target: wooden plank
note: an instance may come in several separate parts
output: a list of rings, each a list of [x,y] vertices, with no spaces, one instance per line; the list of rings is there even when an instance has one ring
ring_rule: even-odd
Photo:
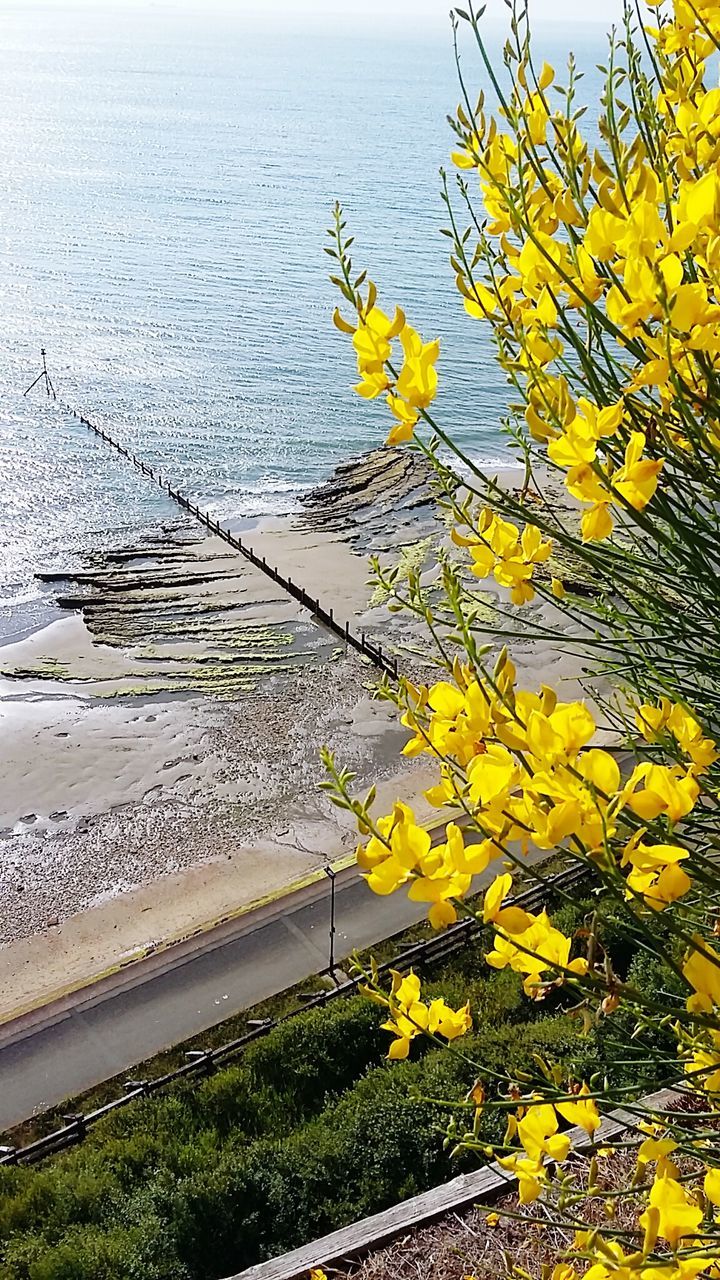
[[[311,1269],[347,1261],[381,1247],[398,1235],[438,1219],[450,1211],[469,1207],[477,1203],[489,1204],[514,1188],[515,1179],[495,1163],[471,1173],[462,1175],[444,1184],[334,1232],[290,1252],[244,1270],[227,1280],[292,1280],[308,1274]],[[635,1126],[637,1117],[625,1109],[617,1109],[605,1118],[595,1136],[595,1145]],[[662,1111],[677,1094],[670,1090],[663,1090],[641,1099],[643,1107]],[[583,1129],[574,1128],[568,1131],[574,1151],[587,1151],[592,1144]]]

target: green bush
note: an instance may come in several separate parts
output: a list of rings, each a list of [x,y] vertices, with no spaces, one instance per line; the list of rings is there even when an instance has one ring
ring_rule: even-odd
[[[371,1064],[379,1062],[387,1051],[387,1035],[381,1031],[378,1007],[360,996],[347,1001],[330,1004],[322,1011],[310,1011],[278,1026],[270,1036],[252,1046],[245,1059],[253,1093],[262,1083],[271,1088],[284,1102],[293,1119],[300,1119],[318,1110],[328,1098],[342,1092]]]
[[[0,1234],[3,1244],[1,1280],[214,1280],[426,1189],[469,1166],[449,1159],[444,1144],[447,1122],[478,1073],[534,1072],[537,1056],[563,1060],[578,1078],[597,1069],[598,1045],[592,1036],[584,1040],[568,1017],[528,1003],[517,976],[508,971],[489,974],[478,948],[471,948],[426,982],[427,994],[442,990],[452,1004],[471,995],[474,1029],[448,1053],[416,1040],[410,1061],[391,1065],[385,1061],[388,1039],[380,1027],[384,1011],[360,997],[301,1014],[250,1047],[243,1059],[214,1075],[113,1114],[93,1131],[83,1146],[39,1167],[0,1171]]]

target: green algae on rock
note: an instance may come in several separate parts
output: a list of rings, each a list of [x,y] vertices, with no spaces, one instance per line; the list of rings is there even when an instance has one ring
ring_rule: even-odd
[[[45,580],[66,585],[56,602],[69,609],[79,610],[92,642],[89,652],[64,664],[42,654],[37,660],[4,670],[5,677],[88,684],[97,697],[146,697],[154,694],[188,692],[224,699],[257,690],[266,679],[290,672],[296,667],[323,656],[331,641],[277,585],[216,538],[183,538],[175,545],[149,538],[142,546],[103,555],[96,552],[85,559],[87,567],[75,573],[41,575]]]

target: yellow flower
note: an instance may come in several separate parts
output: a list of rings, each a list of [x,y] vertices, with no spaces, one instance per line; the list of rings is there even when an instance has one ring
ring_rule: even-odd
[[[667,725],[681,748],[698,767],[695,772],[701,771],[713,763],[717,756],[716,745],[712,739],[703,737],[701,726],[694,716],[686,709],[679,704],[674,704],[667,718]]]
[[[681,867],[670,864],[655,872],[647,871],[633,871],[627,878],[628,889],[643,896],[645,905],[656,911],[664,910],[666,906],[683,896],[692,887],[692,881]],[[628,892],[626,896],[632,895]]]
[[[689,997],[687,1004],[691,1011],[709,1012],[713,1007],[720,1007],[720,954],[716,951],[697,934],[686,958],[682,973],[696,995]]]
[[[572,425],[565,433],[549,443],[548,448],[548,455],[557,465],[567,469],[586,465],[594,461],[597,451],[597,437],[593,434],[587,421],[577,418]]]
[[[684,895],[691,886],[691,879],[678,864],[688,857],[688,851],[680,846],[665,844],[648,845],[643,843],[641,836],[634,836],[623,852],[622,865],[631,865],[632,869],[627,878],[628,898],[633,892],[643,896],[646,904],[656,910],[662,910],[671,902]]]
[[[610,513],[610,502],[598,502],[592,508],[584,513],[581,519],[581,534],[584,542],[603,541],[611,534],[614,526],[612,517]]]
[[[481,514],[478,523],[479,540],[467,539],[454,530],[454,540],[461,545],[468,545],[473,562],[472,573],[482,579],[493,573],[498,584],[509,589],[513,603],[520,605],[534,599],[535,592],[530,581],[535,565],[548,559],[552,550],[552,542],[543,539],[541,533],[535,526],[526,525],[521,533],[511,522],[506,521],[486,509]]]
[[[429,833],[415,824],[412,809],[398,801],[391,815],[382,818],[376,823],[381,837],[372,836],[367,845],[359,847],[357,855],[358,865],[367,873],[365,877],[371,889],[381,895],[391,894],[401,885],[406,882],[430,851],[431,843]]]
[[[642,704],[637,707],[635,713],[635,722],[638,729],[646,741],[654,741],[660,731],[666,727],[670,713],[671,705],[667,699],[662,698],[658,707],[647,704]]]
[[[681,285],[676,291],[671,303],[671,320],[674,328],[687,333],[697,325],[703,325],[717,321],[720,317],[720,308],[709,303],[707,288],[703,283],[687,283]]]
[[[658,1232],[674,1250],[677,1246],[679,1241],[686,1237],[695,1235],[703,1217],[703,1212],[696,1202],[675,1179],[664,1173],[655,1178],[648,1199],[649,1208],[639,1219],[640,1226],[645,1228],[649,1221],[649,1211],[657,1208],[659,1217]]]
[[[645,386],[659,386],[665,384],[668,380],[670,369],[669,361],[665,357],[661,358],[648,360],[634,376],[631,385],[633,389]]]
[[[404,978],[399,972],[392,970],[392,985],[389,1002],[392,1018],[381,1025],[384,1029],[392,1032],[395,1037],[390,1046],[388,1057],[392,1059],[405,1059],[408,1055],[411,1041],[426,1028],[428,1019],[427,1006],[420,1001],[420,980],[412,971]]]
[[[528,813],[527,820],[532,828],[534,841],[540,848],[550,848],[570,836],[576,837],[590,850],[602,847],[606,838],[613,834],[613,814],[623,798],[616,794],[620,781],[619,769],[613,757],[599,749],[592,749],[573,762],[572,751],[567,761],[560,759],[556,766],[537,771],[525,784],[527,797],[535,796],[535,804]],[[540,801],[553,801],[553,807],[549,808]],[[565,766],[572,762],[572,771]]]
[[[560,1115],[570,1124],[581,1128],[591,1137],[602,1123],[595,1101],[587,1096],[589,1092],[587,1085],[583,1084],[579,1092],[572,1099],[565,1102],[558,1102],[554,1104]]]
[[[591,211],[584,240],[585,247],[590,254],[601,261],[608,261],[616,256],[618,242],[624,230],[624,225],[621,218],[605,210],[599,205],[595,205]]]
[[[530,712],[527,722],[526,738],[527,746],[539,765],[549,766],[574,755],[587,744],[595,730],[594,718],[583,702],[559,703],[548,715],[536,709]]]
[[[587,972],[587,962],[583,959],[569,960],[571,941],[551,925],[547,914],[544,910],[538,917],[531,917],[531,924],[527,929],[509,939],[496,933],[493,949],[486,954],[486,962],[496,969],[509,967],[525,976],[523,985],[526,994],[534,998],[541,994],[542,976],[549,968],[562,973],[566,970],[580,974]]]
[[[372,399],[376,398],[389,388],[389,380],[382,368],[378,371],[366,369],[363,372],[362,381],[354,385],[354,389],[363,399]]]
[[[394,1060],[402,1060],[408,1056],[411,1042],[417,1036],[425,1032],[431,1035],[438,1034],[450,1041],[466,1033],[473,1025],[468,1003],[455,1011],[441,999],[432,1000],[430,1007],[420,1000],[421,986],[419,978],[412,972],[404,977],[398,972],[393,970],[389,1004],[392,1017],[383,1024],[383,1029],[390,1031],[395,1037],[390,1046],[388,1057]]]
[[[515,906],[504,907],[503,903],[512,887],[512,878],[508,873],[496,877],[484,895],[483,918],[485,923],[493,923],[498,927],[511,934],[519,934],[528,929],[533,923],[533,917],[523,909]]]
[[[524,1205],[535,1201],[540,1194],[543,1185],[547,1180],[547,1174],[541,1161],[534,1161],[514,1154],[509,1156],[499,1158],[498,1163],[501,1167],[515,1176],[518,1183],[518,1195],[520,1203]]]
[[[720,183],[716,172],[713,169],[691,184],[683,183],[679,203],[679,212],[690,221],[694,228],[711,227],[715,230],[719,230],[720,192]]]
[[[577,404],[578,415],[575,423],[583,423],[586,429],[593,438],[597,440],[601,438],[616,435],[622,422],[624,413],[624,403],[622,399],[602,408],[598,407],[584,397],[579,397]]]
[[[436,999],[430,1005],[428,1022],[429,1030],[438,1034],[450,1041],[464,1035],[472,1026],[469,1002],[455,1011],[441,999]]]
[[[386,445],[393,445],[405,442],[412,438],[414,429],[419,417],[418,410],[396,395],[390,394],[386,397],[388,405],[398,421],[396,426],[392,428],[386,439]]]
[[[624,790],[628,805],[643,821],[651,821],[661,814],[666,814],[671,822],[676,822],[691,811],[699,794],[699,787],[691,772],[684,773],[678,766],[663,766],[644,761],[635,768]],[[638,790],[639,783],[643,784],[642,789]]]
[[[357,851],[357,857],[358,865],[364,870],[371,870],[389,856],[389,837],[396,821],[402,819],[398,817],[398,810],[394,810],[393,814],[383,816],[378,819],[376,825],[380,836],[373,835],[365,846],[360,846]]]
[[[391,344],[392,338],[396,337],[404,325],[404,316],[400,309],[396,310],[395,317],[391,320],[380,308],[373,306],[367,313],[361,316],[352,340],[357,356],[359,372],[364,375],[368,373],[378,373],[382,371],[384,364],[390,357],[392,350]]]
[[[403,1060],[408,1057],[411,1041],[425,1029],[427,1014],[426,1006],[421,1003],[410,1008],[407,1015],[399,1013],[393,1018],[381,1024],[383,1030],[390,1031],[395,1037],[391,1043],[387,1055],[390,1060]]]
[[[668,1156],[677,1149],[677,1144],[672,1138],[657,1138],[651,1135],[641,1143],[637,1154],[638,1164],[643,1165],[650,1162],[657,1162],[659,1171],[663,1170],[668,1162]]]
[[[526,1113],[517,1126],[518,1136],[529,1159],[536,1162],[546,1157],[555,1160],[565,1160],[570,1148],[570,1139],[565,1135],[558,1134],[558,1121],[554,1107],[548,1103],[533,1103],[528,1106]]]
[[[689,1085],[698,1092],[708,1095],[720,1093],[720,1052],[717,1048],[709,1047],[705,1049],[697,1045],[685,1062],[685,1073]],[[714,1040],[717,1045],[717,1036],[710,1033]],[[718,1099],[712,1099],[716,1103]]]
[[[419,859],[419,874],[411,883],[408,893],[409,900],[432,903],[428,918],[433,928],[443,928],[457,920],[457,912],[451,900],[462,898],[470,888],[472,877],[467,870],[459,871],[459,864],[466,862],[462,833],[456,824],[449,823],[446,829],[447,843],[438,845]]]
[[[625,461],[612,478],[613,488],[634,510],[642,510],[652,498],[657,487],[659,473],[664,464],[664,460],[642,459],[642,453],[645,447],[646,439],[642,432],[633,432],[625,450]]]
[[[497,309],[498,301],[494,293],[484,285],[475,281],[469,286],[463,278],[458,276],[458,286],[463,296],[464,306],[467,313],[474,318],[484,319],[493,314]]]
[[[720,1169],[708,1167],[706,1172],[703,1184],[704,1193],[713,1205],[720,1206]]]
[[[414,731],[414,736],[404,745],[403,754],[410,756],[435,750],[442,756],[455,751],[455,738],[458,732],[458,720],[464,708],[464,695],[458,688],[445,681],[439,681],[428,690],[424,688],[418,692],[415,709],[402,714],[401,723]],[[426,709],[429,713],[429,721],[421,725],[417,714]]]
[[[606,310],[608,317],[615,325],[629,336],[634,336],[639,331],[640,325],[656,307],[648,299],[647,295],[642,297],[639,301],[628,301],[626,294],[617,285],[613,285],[608,291],[606,298]],[[648,287],[652,287],[651,282],[654,277],[646,275]]]
[[[443,928],[457,920],[457,912],[453,902],[463,898],[471,886],[473,876],[484,870],[499,851],[489,840],[465,848],[462,832],[454,822],[447,823],[445,842],[433,845],[428,830],[417,825],[411,808],[397,801],[392,814],[376,820],[377,835],[373,834],[367,844],[358,848],[357,861],[370,888],[379,895],[388,895],[409,882],[408,896],[411,901],[430,903],[428,918],[434,928]]]
[[[504,746],[494,743],[489,743],[485,752],[475,757],[468,766],[469,796],[471,802],[485,807],[507,794],[520,779],[521,770],[514,757]]]
[[[455,151],[451,153],[451,160],[460,169],[471,169],[477,167],[477,161],[476,156],[482,148],[482,143],[477,133],[473,133],[466,139],[466,149],[459,151]]]
[[[361,381],[354,388],[360,396],[370,401],[387,391],[387,403],[397,422],[388,435],[386,443],[392,445],[404,442],[411,438],[421,410],[431,403],[437,391],[437,373],[434,366],[439,354],[439,340],[424,345],[418,333],[407,323],[403,310],[397,307],[392,319],[376,305],[377,289],[370,281],[364,308],[358,300],[357,324],[345,320],[337,308],[333,315],[333,323],[342,332],[351,334]],[[399,336],[405,360],[394,386],[391,380],[389,363],[393,354],[392,342]]]
[[[439,340],[424,344],[416,331],[406,324],[400,333],[400,339],[404,354],[404,361],[396,386],[396,391],[408,404],[416,409],[429,407],[437,392],[438,377],[435,365],[439,355]]]
[[[621,424],[624,410],[622,400],[601,409],[583,398],[579,398],[577,415],[563,433],[548,443],[548,455],[557,465],[567,469],[566,487],[573,497],[593,505],[583,513],[581,524],[582,537],[585,542],[604,540],[613,530],[613,521],[610,511],[611,503],[620,497],[635,510],[642,510],[654,495],[664,460],[642,459],[646,438],[642,432],[633,432],[627,444],[623,463],[611,479],[608,468],[602,470],[596,460],[598,443],[604,437],[616,434]]]
[[[472,876],[480,874],[486,870],[490,862],[500,856],[501,851],[489,838],[466,846],[458,827],[454,827],[459,835],[453,837],[451,842],[450,831],[454,824],[448,824],[447,830],[448,836],[448,849],[453,864],[458,871],[468,873]]]

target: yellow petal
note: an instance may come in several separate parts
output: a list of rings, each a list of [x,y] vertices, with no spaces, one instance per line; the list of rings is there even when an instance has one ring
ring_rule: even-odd
[[[428,914],[428,918],[429,922],[434,929],[439,930],[455,923],[457,919],[457,913],[454,907],[450,901],[445,900],[436,903],[432,906]]]
[[[349,334],[354,334],[356,330],[356,326],[345,320],[336,306],[332,319],[336,328],[342,332]]]
[[[581,520],[581,527],[582,537],[584,542],[605,540],[611,533],[613,528],[613,521],[609,511],[609,504],[599,503],[584,513]]]
[[[591,749],[581,758],[578,768],[584,778],[606,796],[613,796],[620,786],[620,772],[618,764],[612,755],[600,749]]]
[[[720,1205],[720,1169],[708,1168],[704,1181],[703,1186],[705,1194],[710,1201],[715,1205]]]
[[[402,1037],[398,1037],[391,1044],[388,1053],[388,1059],[395,1060],[402,1060],[407,1058],[409,1053],[410,1043],[409,1039]]]
[[[413,437],[414,429],[414,424],[410,422],[399,423],[393,427],[386,438],[385,445],[392,446],[407,442]]]
[[[476,167],[476,162],[468,152],[462,151],[463,152],[456,151],[451,153],[451,160],[459,169],[471,169]]]

